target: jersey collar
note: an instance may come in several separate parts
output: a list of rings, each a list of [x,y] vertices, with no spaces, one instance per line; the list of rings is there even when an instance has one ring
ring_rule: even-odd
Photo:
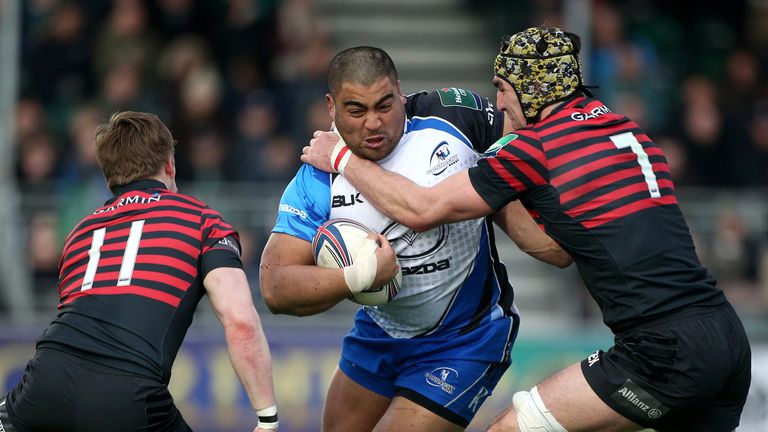
[[[134,191],[154,189],[158,189],[167,190],[167,186],[158,180],[152,179],[139,179],[126,184],[115,187],[115,196],[107,202],[109,203],[119,196],[129,191]]]

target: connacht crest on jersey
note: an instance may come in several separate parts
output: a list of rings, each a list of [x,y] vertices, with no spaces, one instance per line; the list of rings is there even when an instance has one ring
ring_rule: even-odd
[[[499,150],[510,142],[518,137],[518,135],[513,133],[505,135],[498,140],[488,148],[482,156],[483,158],[496,157]]]

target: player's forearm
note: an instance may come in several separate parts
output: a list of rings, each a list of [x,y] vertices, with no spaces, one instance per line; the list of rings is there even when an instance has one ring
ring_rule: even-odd
[[[395,221],[419,231],[428,229],[439,224],[430,211],[430,202],[434,203],[429,194],[429,188],[425,188],[398,174],[387,171],[374,162],[360,158],[352,155],[344,170],[344,177],[376,208]]]
[[[525,251],[527,253],[531,256],[541,261],[561,268],[565,268],[569,266],[574,262],[571,256],[556,244],[551,247],[537,250]]]
[[[256,410],[261,409],[275,405],[275,401],[270,350],[257,313],[254,308],[250,316],[224,323],[225,336],[232,365],[248,395],[252,406]]]
[[[541,229],[522,204],[515,200],[494,214],[494,221],[515,243],[520,250],[541,261],[562,268],[569,266],[572,262],[572,258],[550,237]]]
[[[263,262],[260,274],[260,287],[266,304],[273,313],[300,316],[314,315],[328,310],[350,295],[341,269],[328,269],[310,265],[289,265],[276,268],[270,268]]]

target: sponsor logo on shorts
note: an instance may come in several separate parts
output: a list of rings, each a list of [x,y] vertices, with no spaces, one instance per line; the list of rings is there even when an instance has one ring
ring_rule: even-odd
[[[447,382],[450,380],[454,380],[458,378],[458,372],[451,368],[441,367],[429,372],[425,373],[426,382],[431,386],[440,388],[445,392],[449,394],[453,394],[455,390],[455,386]]]
[[[620,404],[636,414],[639,412],[651,419],[656,419],[664,415],[669,409],[664,405],[639,386],[628,378],[626,381],[611,397]]]
[[[588,364],[588,367],[592,367],[594,364],[600,360],[600,350],[599,350],[594,353],[588,356],[587,360]]]

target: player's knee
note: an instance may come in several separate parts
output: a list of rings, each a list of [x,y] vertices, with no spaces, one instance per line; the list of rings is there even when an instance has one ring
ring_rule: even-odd
[[[517,392],[513,396],[513,404],[517,412],[517,419],[519,428],[521,432],[567,432],[554,417],[545,406],[538,392],[537,387],[534,386],[530,392],[526,391]]]

